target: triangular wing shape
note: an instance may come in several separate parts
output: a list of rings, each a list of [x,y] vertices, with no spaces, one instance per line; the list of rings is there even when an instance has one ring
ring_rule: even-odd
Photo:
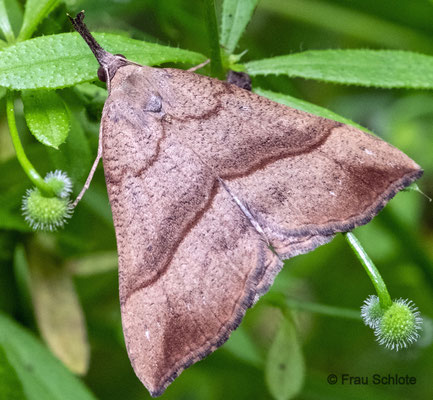
[[[377,138],[351,127],[289,108],[223,82],[183,71],[158,69],[129,65],[119,68],[111,83],[111,93],[105,105],[102,123],[104,168],[118,241],[120,296],[126,345],[135,372],[153,395],[159,395],[182,370],[202,358],[222,344],[241,321],[246,309],[266,291],[282,266],[281,259],[309,251],[330,240],[335,232],[345,231],[369,221],[395,193],[421,175],[421,169],[403,153]]]

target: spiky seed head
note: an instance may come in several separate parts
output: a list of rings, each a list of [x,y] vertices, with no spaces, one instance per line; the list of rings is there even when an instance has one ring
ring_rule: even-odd
[[[44,179],[44,180],[54,191],[58,197],[63,198],[67,198],[70,194],[72,190],[72,181],[64,171],[58,170],[48,172]]]
[[[54,231],[63,226],[68,218],[70,218],[72,214],[72,209],[68,198],[52,197],[46,197],[41,194],[38,188],[28,189],[23,199],[22,209],[25,219],[34,230]]]
[[[378,343],[392,350],[399,350],[407,347],[418,340],[419,336],[419,332],[422,328],[422,318],[418,309],[412,301],[400,298],[401,299],[394,300],[392,305],[385,311],[380,321],[375,328],[375,333]]]

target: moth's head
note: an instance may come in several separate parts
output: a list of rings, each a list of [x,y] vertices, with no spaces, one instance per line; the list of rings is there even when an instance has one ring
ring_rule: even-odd
[[[99,80],[103,82],[107,82],[107,73],[110,80],[113,78],[116,72],[120,67],[128,64],[128,61],[125,56],[121,54],[117,54],[113,55],[107,52],[111,56],[107,62],[103,64],[100,63],[100,67],[98,68],[97,75]]]
[[[106,82],[108,77],[110,81],[114,76],[116,72],[119,68],[128,64],[126,57],[121,54],[112,54],[104,50],[90,33],[83,21],[84,17],[84,11],[80,11],[75,18],[68,16],[75,29],[84,39],[95,56],[100,65],[98,72],[98,77],[101,81]]]

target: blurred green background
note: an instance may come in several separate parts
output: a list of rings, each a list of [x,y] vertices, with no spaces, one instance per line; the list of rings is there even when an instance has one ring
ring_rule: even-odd
[[[31,291],[45,293],[58,287],[57,297],[50,302],[62,307],[52,326],[62,325],[62,317],[74,315],[79,326],[83,320],[77,300],[83,309],[88,341],[67,342],[67,346],[78,346],[84,355],[90,348],[88,371],[80,378],[97,398],[131,400],[149,398],[148,393],[135,376],[129,362],[124,345],[120,319],[114,230],[101,165],[89,190],[64,230],[51,234],[33,234],[20,216],[21,197],[30,185],[15,159],[5,116],[5,101],[3,97],[0,101],[0,221],[0,309],[40,338],[41,327],[35,321],[49,310],[32,300]],[[340,318],[293,308],[293,316],[304,360],[295,362],[305,364],[305,381],[297,399],[432,399],[433,331],[431,320],[433,309],[433,224],[432,203],[416,192],[402,192],[397,195],[380,215],[366,226],[356,229],[355,233],[381,272],[393,298],[403,297],[414,301],[426,319],[423,334],[418,343],[407,350],[393,352],[378,346],[371,330],[355,318]],[[313,49],[401,49],[433,55],[433,2],[426,0],[316,0],[262,0],[238,46],[238,52],[248,50],[243,60],[247,61]],[[433,198],[433,92],[417,90],[389,90],[338,85],[308,80],[269,76],[253,78],[253,86],[289,94],[329,109],[366,127],[406,153],[424,168],[425,174],[418,183],[422,191]],[[281,317],[281,312],[267,301],[267,294],[246,316],[240,328],[222,348],[184,372],[167,390],[162,399],[272,399],[265,380],[266,358]],[[71,31],[65,13],[86,10],[86,24],[94,31],[124,33],[133,38],[175,46],[209,55],[203,2],[198,0],[91,0],[67,0],[40,25],[37,35]],[[288,260],[269,294],[283,293],[306,307],[312,303],[357,310],[367,296],[374,293],[372,285],[355,256],[340,234],[333,241],[309,254]],[[59,91],[76,117],[66,148],[73,148],[76,136],[81,159],[69,161],[77,192],[96,154],[98,123],[105,92],[66,89]],[[45,148],[28,133],[21,111],[17,109],[18,126],[28,155],[41,172],[52,170],[54,161],[66,156]],[[416,377],[416,385],[329,385],[326,378],[331,373],[370,377],[375,373]],[[50,279],[31,278],[28,271],[50,271]],[[67,270],[74,279],[65,281],[60,271]],[[0,387],[2,383],[2,359],[0,351]],[[51,332],[41,336],[66,334]],[[86,365],[76,367],[84,373]]]

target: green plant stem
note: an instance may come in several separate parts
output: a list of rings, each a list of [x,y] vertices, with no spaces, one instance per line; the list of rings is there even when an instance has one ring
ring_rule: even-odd
[[[28,159],[25,153],[20,140],[16,125],[16,122],[14,112],[14,95],[12,91],[8,91],[7,95],[6,106],[6,110],[8,123],[13,145],[15,149],[18,161],[29,178],[34,184],[41,192],[44,196],[49,197],[54,197],[55,195],[54,191],[51,188],[43,179],[36,170]]]
[[[275,292],[269,293],[266,297],[266,301],[271,304],[281,309],[285,315],[285,309],[295,309],[319,314],[334,317],[357,320],[361,319],[359,311],[345,308],[330,306],[312,302],[302,301],[288,298],[282,293]]]
[[[205,18],[207,26],[208,31],[210,51],[211,61],[210,65],[211,69],[211,75],[218,78],[222,79],[224,78],[220,47],[219,43],[219,39],[217,23],[214,0],[204,0],[205,14]]]
[[[356,237],[350,232],[344,234],[344,235],[350,246],[363,266],[365,270],[370,278],[374,286],[378,296],[381,307],[385,310],[392,305],[392,301],[388,291],[386,287],[385,283],[378,270],[368,255],[365,251]]]

